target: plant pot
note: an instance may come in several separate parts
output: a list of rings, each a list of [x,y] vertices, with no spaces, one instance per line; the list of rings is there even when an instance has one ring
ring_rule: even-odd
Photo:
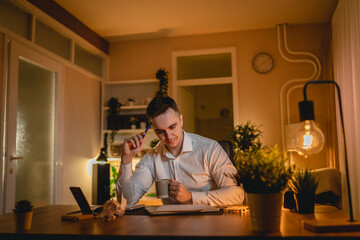
[[[130,125],[131,129],[136,129],[136,124],[132,124],[134,125]]]
[[[296,205],[297,212],[303,214],[313,214],[314,212],[315,198],[315,194],[309,194],[311,195],[305,194],[294,194],[294,197]]]
[[[247,193],[247,199],[250,210],[250,213],[252,229],[255,232],[280,232],[280,222],[282,203],[282,193],[259,194],[251,193]]]
[[[33,213],[31,210],[30,212],[16,213],[15,214],[15,229],[18,231],[28,230],[32,228],[31,227]]]

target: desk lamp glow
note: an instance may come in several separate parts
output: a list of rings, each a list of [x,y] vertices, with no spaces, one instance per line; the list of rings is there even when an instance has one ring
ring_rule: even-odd
[[[297,129],[295,133],[295,137],[293,140],[293,144],[295,149],[298,154],[306,157],[310,155],[315,154],[319,152],[323,149],[325,140],[324,135],[320,129],[316,126],[314,120],[315,120],[313,106],[313,102],[305,100],[299,103],[299,107],[300,121],[302,122],[301,126]]]
[[[297,131],[294,142],[295,143],[295,147],[299,154],[308,155],[321,151],[324,144],[324,136],[320,129],[317,128],[313,122],[314,116],[313,102],[307,100],[306,89],[309,84],[333,84],[336,86],[340,115],[341,126],[345,157],[345,169],[348,193],[349,215],[349,219],[347,220],[342,218],[329,220],[308,220],[303,223],[304,228],[316,232],[333,232],[356,231],[360,231],[360,221],[354,220],[351,196],[350,182],[349,177],[347,153],[344,126],[343,115],[341,101],[340,90],[338,85],[336,82],[328,80],[316,80],[314,81],[310,81],[305,84],[303,88],[304,101],[299,102],[299,112],[301,121],[304,121],[303,127]]]

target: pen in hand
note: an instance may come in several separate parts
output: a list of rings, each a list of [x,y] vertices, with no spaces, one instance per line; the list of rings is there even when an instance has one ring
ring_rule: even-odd
[[[150,128],[151,124],[148,124],[148,125],[145,131],[144,130],[144,135],[143,133],[142,138],[144,138]],[[128,142],[129,148],[131,148],[131,142]]]

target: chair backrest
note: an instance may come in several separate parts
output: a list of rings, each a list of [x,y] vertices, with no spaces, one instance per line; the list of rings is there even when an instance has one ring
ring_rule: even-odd
[[[222,147],[228,155],[231,161],[233,161],[233,154],[234,156],[232,142],[228,140],[222,140],[218,141],[218,142]]]

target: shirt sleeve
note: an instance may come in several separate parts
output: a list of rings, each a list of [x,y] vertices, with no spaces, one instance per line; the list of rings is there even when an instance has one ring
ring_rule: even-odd
[[[153,182],[153,175],[151,169],[147,163],[151,156],[145,155],[136,166],[134,174],[132,171],[132,163],[126,164],[121,164],[118,176],[117,175],[116,185],[118,200],[119,202],[119,196],[123,195],[126,199],[128,204],[136,204],[141,198],[148,190],[151,186]]]
[[[219,189],[208,191],[207,193],[195,192],[192,193],[193,201],[194,204],[208,204],[213,206],[236,205],[242,205],[244,198],[244,193],[243,188],[239,187],[234,177],[237,172],[225,151],[222,148],[217,142],[214,143],[208,158],[204,161],[208,161],[209,170],[218,188]]]

